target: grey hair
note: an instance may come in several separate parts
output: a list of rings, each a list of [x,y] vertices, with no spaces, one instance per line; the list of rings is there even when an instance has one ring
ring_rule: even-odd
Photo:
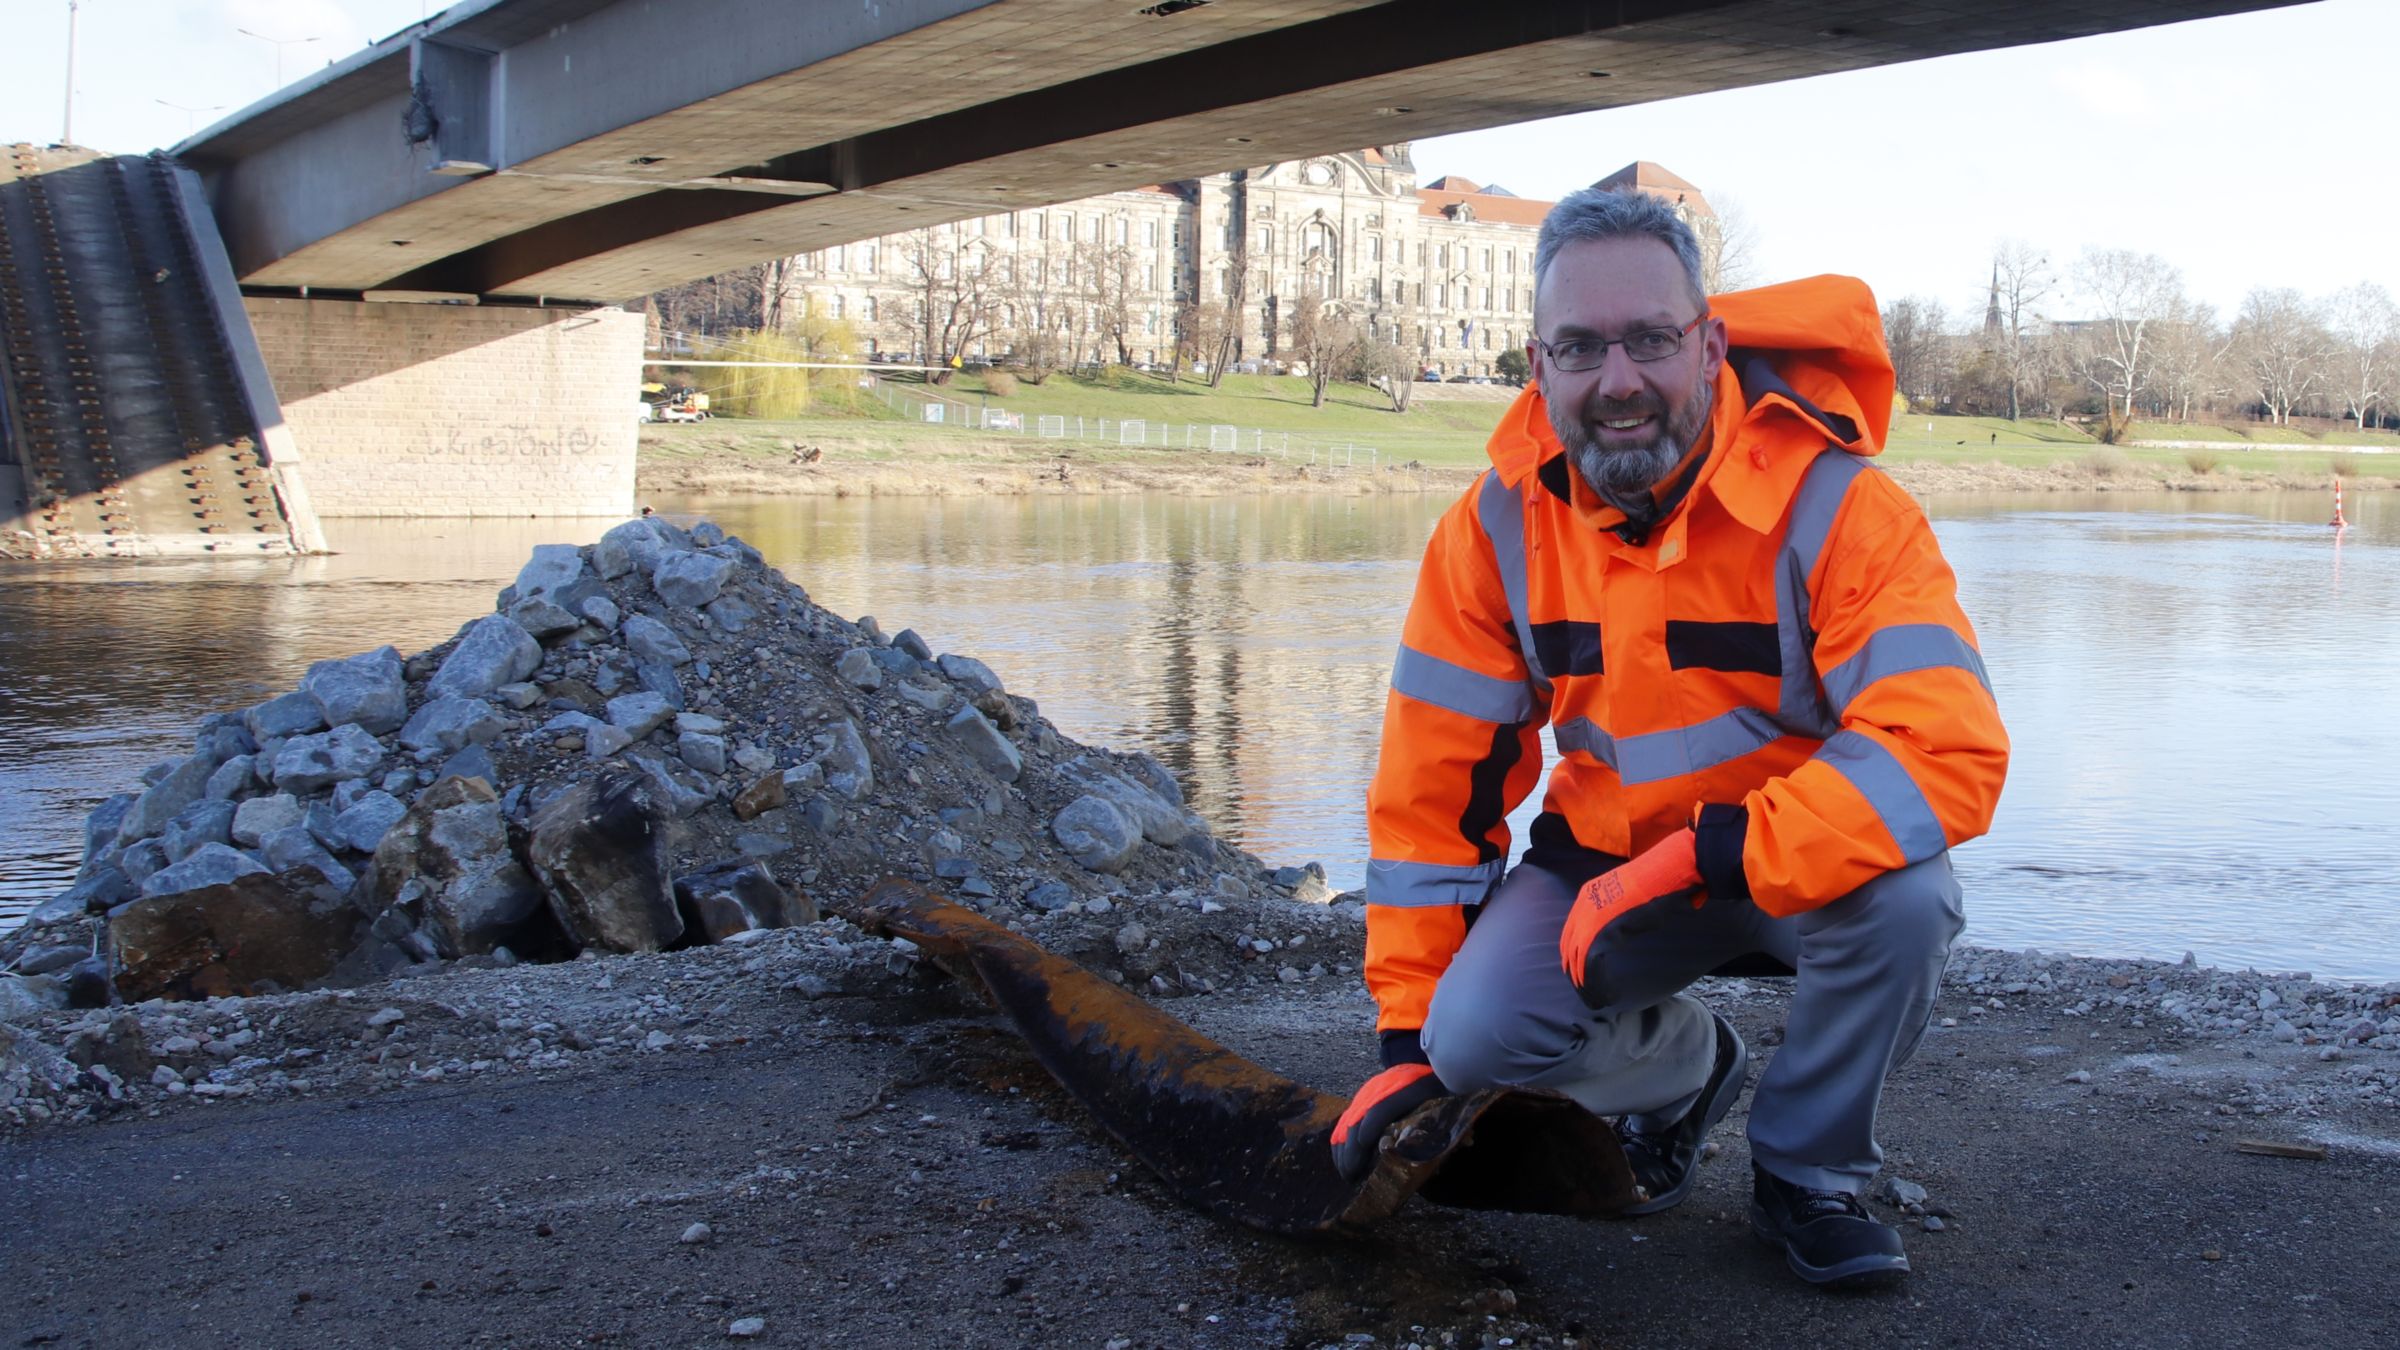
[[[1557,203],[1544,220],[1537,241],[1534,265],[1534,283],[1537,295],[1551,263],[1564,246],[1573,242],[1629,237],[1651,237],[1669,246],[1683,267],[1693,299],[1704,307],[1707,299],[1699,240],[1689,224],[1662,198],[1638,190],[1618,192],[1595,186],[1573,192]]]

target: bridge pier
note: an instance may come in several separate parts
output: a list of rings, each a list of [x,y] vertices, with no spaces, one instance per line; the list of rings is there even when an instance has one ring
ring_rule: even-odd
[[[643,316],[616,308],[551,308],[252,297],[242,301],[288,427],[305,456],[310,494],[319,516],[619,516],[632,514]]]

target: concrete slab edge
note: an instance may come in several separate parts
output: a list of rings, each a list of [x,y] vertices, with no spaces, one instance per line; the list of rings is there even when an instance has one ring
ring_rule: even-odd
[[[204,274],[203,282],[218,317],[250,415],[259,431],[262,450],[294,550],[308,555],[330,552],[301,471],[302,453],[280,407],[270,375],[245,310],[237,280],[198,175],[180,164],[172,167],[177,206]]]

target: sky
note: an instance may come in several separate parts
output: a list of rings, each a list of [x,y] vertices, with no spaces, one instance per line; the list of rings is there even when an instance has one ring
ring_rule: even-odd
[[[2294,8],[1861,71],[1420,141],[1414,149],[1421,180],[1451,172],[1528,197],[1554,198],[1640,158],[1658,163],[1736,207],[1755,237],[1752,270],[1758,282],[1836,271],[1864,277],[1884,300],[1924,295],[1960,314],[1981,314],[1994,244],[2017,238],[2041,247],[2064,277],[2090,245],[2156,253],[2182,270],[2189,293],[2229,318],[2252,287],[2291,287],[2316,296],[2367,280],[2400,294],[2400,111],[2382,67],[2400,47],[2400,0],[2326,0]],[[423,0],[79,0],[74,140],[130,153],[171,144],[267,94],[293,80],[441,8]],[[62,132],[68,0],[5,0],[11,40],[0,48],[0,141],[55,142]],[[2078,317],[2072,297],[2058,297],[2052,317]]]

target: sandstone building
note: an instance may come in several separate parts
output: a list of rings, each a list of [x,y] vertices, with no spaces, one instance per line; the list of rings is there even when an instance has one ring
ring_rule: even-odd
[[[1402,143],[1172,182],[1041,208],[1002,213],[802,255],[787,269],[796,302],[786,310],[843,320],[870,354],[886,358],[1164,363],[1172,359],[1178,322],[1208,322],[1211,309],[1231,328],[1230,359],[1244,369],[1275,369],[1288,358],[1289,316],[1302,295],[1312,295],[1446,377],[1492,375],[1499,354],[1523,344],[1531,321],[1533,252],[1539,225],[1552,205],[1448,175],[1419,185],[1408,144]],[[1707,239],[1715,218],[1698,188],[1654,164],[1638,161],[1600,181],[1676,200]]]

